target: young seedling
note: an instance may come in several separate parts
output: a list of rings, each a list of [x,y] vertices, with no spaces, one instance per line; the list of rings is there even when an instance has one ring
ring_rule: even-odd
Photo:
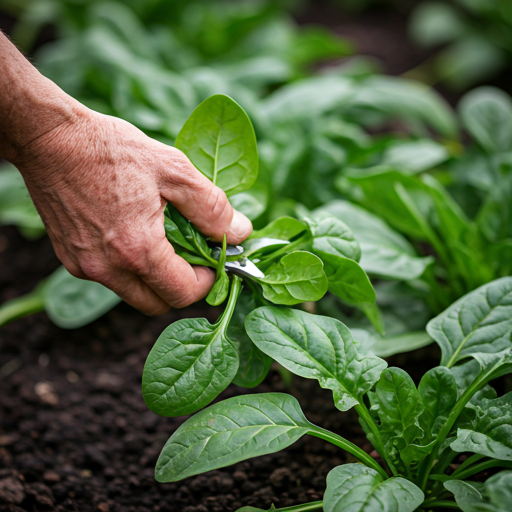
[[[204,409],[183,423],[164,446],[156,466],[156,479],[161,482],[171,482],[236,463],[251,457],[272,453],[287,447],[306,434],[321,438],[348,452],[360,462],[337,466],[328,474],[324,500],[277,510],[300,512],[319,510],[326,512],[412,512],[416,510],[455,509],[465,512],[509,512],[512,493],[512,471],[500,471],[483,484],[471,478],[489,468],[512,468],[512,391],[499,398],[488,382],[512,372],[512,277],[494,281],[464,296],[428,324],[427,330],[443,351],[441,365],[428,371],[417,387],[406,372],[398,368],[387,368],[387,363],[378,357],[364,354],[346,326],[335,319],[313,315],[300,310],[265,306],[251,312],[245,322],[247,334],[259,350],[296,375],[317,380],[321,387],[332,390],[335,405],[341,412],[355,408],[368,439],[380,455],[382,465],[354,443],[307,421],[295,397],[280,393],[256,394],[231,398]],[[460,453],[472,453],[454,472],[449,467]],[[239,512],[262,512],[262,508],[244,507]]]
[[[269,370],[271,359],[257,348],[247,335],[243,323],[247,314],[257,306],[273,304],[292,306],[308,301],[317,301],[329,291],[352,304],[369,307],[375,300],[375,293],[368,278],[357,262],[360,257],[360,247],[344,223],[328,214],[320,214],[301,220],[288,217],[279,218],[260,230],[254,232],[241,248],[228,255],[225,239],[221,247],[213,247],[200,231],[169,204],[165,211],[165,228],[167,237],[177,253],[191,264],[209,266],[217,271],[216,282],[206,301],[217,306],[227,300],[224,312],[213,326],[205,319],[182,319],[167,327],[158,339],[146,361],[142,382],[143,397],[147,405],[156,413],[167,416],[178,416],[195,412],[209,403],[234,380],[237,384],[251,387],[260,383]],[[256,141],[250,120],[240,106],[225,95],[215,95],[204,101],[192,114],[177,137],[176,146],[185,152],[197,168],[229,194],[244,192],[257,178],[258,164]],[[253,267],[257,272],[234,274],[233,264]]]

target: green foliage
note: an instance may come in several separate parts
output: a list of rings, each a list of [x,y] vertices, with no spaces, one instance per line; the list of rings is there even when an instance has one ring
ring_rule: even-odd
[[[387,368],[384,360],[363,352],[364,342],[355,342],[349,329],[337,320],[286,308],[262,307],[250,312],[245,322],[245,330],[257,348],[297,375],[318,380],[322,387],[332,390],[336,407],[343,412],[354,406],[369,440],[385,462],[386,471],[352,443],[307,421],[294,397],[274,393],[236,397],[218,403],[190,418],[172,435],[162,451],[156,470],[158,481],[173,481],[284,448],[307,433],[323,439],[353,454],[362,464],[344,464],[329,472],[324,500],[290,508],[299,511],[322,509],[333,512],[348,510],[384,512],[413,512],[419,508],[458,507],[471,512],[503,511],[512,491],[508,470],[501,472],[481,484],[466,482],[467,478],[487,468],[510,466],[512,458],[509,434],[512,430],[511,393],[499,398],[488,384],[493,378],[512,373],[512,348],[490,353],[473,351],[469,355],[477,362],[451,368],[440,366],[432,369],[423,376],[418,388],[406,372],[397,368]],[[469,318],[476,318],[482,306],[473,299],[478,290],[465,296],[457,303]],[[444,473],[457,452],[475,453],[452,474]],[[481,333],[481,340],[491,341],[495,335],[491,329]],[[431,323],[437,325],[450,315],[451,307]],[[502,279],[489,284],[499,288]]]

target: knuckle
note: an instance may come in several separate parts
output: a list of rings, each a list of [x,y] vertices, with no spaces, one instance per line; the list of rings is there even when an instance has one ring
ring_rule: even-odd
[[[117,237],[114,237],[109,243],[109,251],[112,263],[117,267],[135,274],[142,274],[146,272],[148,267],[147,252],[147,247],[142,243],[138,243]]]
[[[67,271],[74,277],[79,279],[83,279],[87,277],[80,267],[80,266],[70,261],[69,261],[62,262]]]
[[[214,185],[211,189],[208,195],[206,203],[206,207],[209,213],[209,216],[212,222],[214,223],[218,221],[226,215],[226,213],[229,213],[230,205],[226,195],[224,191]]]
[[[80,268],[83,275],[88,279],[98,282],[104,281],[107,274],[105,268],[103,264],[94,259],[87,259],[80,262]]]

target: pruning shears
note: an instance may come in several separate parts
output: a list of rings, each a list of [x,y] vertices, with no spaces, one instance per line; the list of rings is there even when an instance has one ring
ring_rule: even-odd
[[[226,256],[227,260],[224,267],[226,271],[241,277],[254,278],[264,278],[265,276],[263,272],[261,272],[255,264],[247,258],[243,257],[244,248],[240,246],[235,246],[227,243],[226,248]]]

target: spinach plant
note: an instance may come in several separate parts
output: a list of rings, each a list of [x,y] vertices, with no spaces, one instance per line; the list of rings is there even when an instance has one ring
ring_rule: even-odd
[[[100,317],[121,301],[115,293],[98,283],[79,279],[71,275],[62,265],[48,277],[37,285],[35,289],[26,295],[9,300],[0,306],[0,326],[22,317],[40,312],[45,311],[54,324],[62,328],[73,329],[84,326]]]
[[[512,491],[512,471],[503,470],[482,483],[471,478],[490,468],[512,468],[512,391],[499,398],[489,382],[512,371],[512,277],[505,277],[487,284],[461,298],[429,323],[426,329],[442,349],[441,365],[428,371],[417,386],[404,370],[388,366],[384,359],[364,353],[362,344],[354,339],[349,329],[340,321],[294,309],[271,306],[256,308],[245,319],[246,332],[258,350],[301,377],[318,380],[321,387],[332,390],[335,407],[343,412],[355,408],[367,437],[380,456],[376,459],[349,441],[308,421],[294,396],[280,393],[253,394],[231,398],[212,405],[185,421],[166,443],[158,460],[155,474],[159,482],[170,482],[283,449],[305,435],[318,437],[348,452],[360,462],[338,466],[328,473],[324,500],[280,510],[295,512],[317,510],[328,512],[364,511],[379,512],[412,512],[416,510],[459,509],[465,512],[505,512],[509,510]],[[189,412],[193,407],[194,396],[188,401],[170,395],[169,400],[182,400],[181,410]],[[453,471],[449,465],[462,453],[469,456]],[[258,508],[244,507],[239,512],[262,512]],[[174,369],[168,376],[179,374]]]
[[[206,300],[212,305],[226,304],[224,312],[213,326],[205,319],[183,319],[172,324],[164,330],[149,355],[145,365],[142,384],[144,400],[153,411],[166,416],[178,416],[196,411],[209,403],[234,380],[237,384],[252,387],[262,381],[269,369],[271,358],[260,350],[247,335],[244,326],[244,318],[254,307],[272,304],[291,306],[320,299],[328,290],[348,303],[370,310],[375,298],[374,290],[366,274],[359,265],[360,249],[351,232],[343,222],[324,212],[301,220],[282,216],[254,233],[242,245],[244,252],[240,255],[227,257],[225,240],[222,247],[211,247],[204,235],[172,206],[168,205],[165,212],[166,235],[178,254],[192,264],[208,266],[217,270],[217,280]],[[257,179],[258,161],[256,141],[251,122],[241,107],[226,95],[214,95],[200,104],[185,123],[176,140],[176,147],[184,151],[196,167],[229,195],[245,192]],[[261,273],[261,277],[228,275],[224,267],[227,260],[240,265],[255,264]]]

